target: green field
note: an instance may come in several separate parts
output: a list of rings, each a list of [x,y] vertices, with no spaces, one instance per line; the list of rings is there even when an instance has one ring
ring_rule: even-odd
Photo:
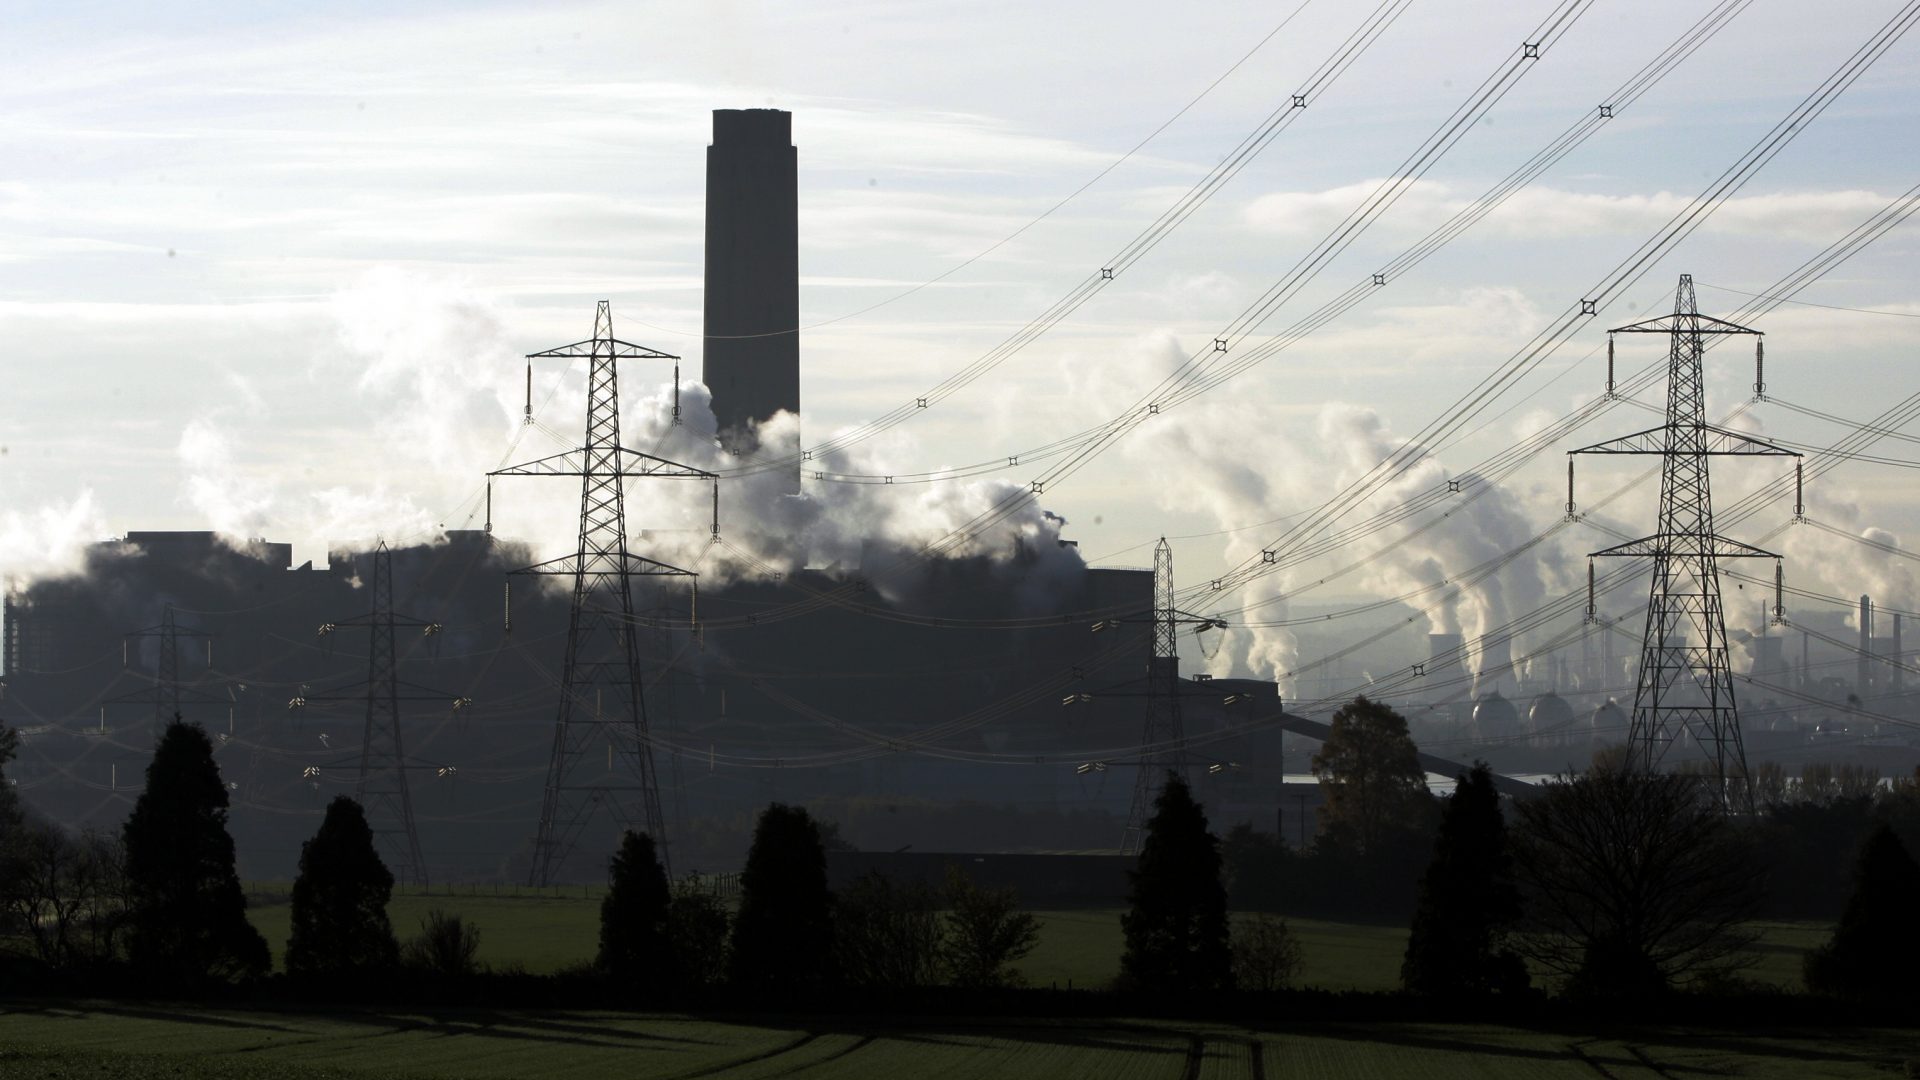
[[[1341,1024],[1264,1027],[1119,1021],[956,1021],[840,1022],[825,1018],[768,1024],[605,1012],[361,1011],[296,1015],[240,1009],[82,1003],[0,1010],[0,1078],[193,1077],[302,1080],[399,1077],[650,1077],[673,1078],[872,1077],[1132,1080],[1300,1077],[1328,1080],[1417,1077],[1439,1080],[1592,1080],[1597,1075],[1632,1080],[1685,1076],[1812,1078],[1902,1076],[1919,1052],[1909,1031],[1728,1033],[1715,1031],[1650,1029],[1602,1036],[1539,1032],[1485,1025]]]
[[[598,944],[598,890],[535,891],[459,886],[451,894],[396,893],[388,912],[396,932],[402,939],[416,932],[422,915],[435,906],[464,917],[481,927],[480,960],[497,968],[518,967],[539,975],[592,960]],[[1365,925],[1292,918],[1288,923],[1301,940],[1304,966],[1295,983],[1332,990],[1396,990],[1408,931],[1403,927]],[[1103,988],[1118,974],[1122,942],[1118,910],[1037,912],[1043,923],[1039,947],[1018,966],[1032,986]],[[1826,939],[1831,927],[1812,923],[1770,922],[1759,925],[1758,963],[1747,977],[1792,990],[1800,990],[1800,956]],[[289,913],[284,886],[256,886],[249,908],[250,918],[267,938],[278,963],[288,935]]]

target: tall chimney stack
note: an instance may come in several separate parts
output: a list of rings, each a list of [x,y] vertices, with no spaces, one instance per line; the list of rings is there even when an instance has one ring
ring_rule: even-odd
[[[752,425],[784,410],[798,415],[800,406],[798,335],[797,209],[796,151],[791,142],[791,113],[774,109],[714,110],[712,145],[708,148],[707,173],[703,380],[711,391],[721,445],[745,455],[798,456],[798,445],[761,447],[751,436]],[[797,486],[798,463],[792,467]]]

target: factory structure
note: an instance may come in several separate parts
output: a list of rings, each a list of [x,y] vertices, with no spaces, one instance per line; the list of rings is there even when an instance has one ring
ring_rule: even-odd
[[[78,827],[116,828],[137,795],[156,734],[174,711],[207,728],[232,795],[231,823],[243,877],[287,878],[326,801],[355,791],[368,709],[369,638],[352,624],[370,613],[369,579],[387,572],[393,604],[419,618],[394,633],[408,784],[426,878],[516,881],[526,877],[549,764],[570,595],[565,589],[516,587],[503,604],[505,574],[533,560],[522,544],[476,529],[390,552],[344,551],[294,567],[291,545],[195,532],[134,532],[92,547],[80,572],[8,590],[0,652],[0,717],[23,737],[9,774],[30,806]],[[876,538],[864,560],[701,587],[695,621],[680,590],[637,585],[635,634],[653,757],[676,873],[735,869],[758,811],[773,800],[814,806],[850,843],[871,850],[1053,852],[1116,848],[1131,804],[1153,674],[1170,675],[1153,642],[1155,570],[1086,566],[1070,539],[1050,537],[1005,551],[924,561],[906,584],[870,585],[871,570],[911,555]],[[780,413],[800,416],[797,175],[789,112],[717,110],[708,154],[703,368],[721,448],[802,485],[796,429],[768,441],[758,426]],[[1582,767],[1597,746],[1623,741],[1632,703],[1637,627],[1527,657],[1505,636],[1383,634],[1371,661],[1419,668],[1420,683],[1381,696],[1409,717],[1417,741],[1451,760],[1486,759],[1508,774]],[[1743,689],[1749,759],[1830,760],[1896,739],[1848,710],[1911,716],[1899,614],[1879,618],[1862,598],[1858,663],[1790,627],[1749,637],[1740,669],[1794,696]],[[1303,837],[1316,795],[1304,778],[1316,743],[1298,723],[1289,735],[1275,682],[1210,677],[1175,659],[1171,679],[1187,741],[1184,768],[1219,832],[1241,821]],[[1360,670],[1325,664],[1294,689],[1318,713],[1367,684]],[[579,838],[571,879],[598,878],[616,835],[604,818]]]
[[[1147,626],[1124,619],[1152,610],[1152,569],[1087,567],[1070,541],[1047,538],[1048,551],[1029,546],[926,563],[906,582],[868,588],[864,565],[833,565],[703,587],[690,625],[685,590],[634,584],[646,713],[676,872],[731,869],[743,855],[754,815],[771,799],[821,807],[851,843],[960,850],[1078,850],[1117,846],[1129,805],[1151,648]],[[368,635],[349,624],[369,615],[376,552],[343,551],[294,567],[289,544],[192,532],[136,532],[92,546],[80,572],[11,589],[5,603],[0,717],[23,734],[21,754],[8,770],[31,806],[78,827],[116,827],[137,795],[156,734],[174,711],[208,729],[233,795],[232,827],[244,876],[287,877],[325,802],[355,789],[367,712]],[[523,879],[548,767],[569,598],[565,589],[515,585],[503,605],[505,574],[533,560],[522,545],[479,529],[390,552],[392,603],[425,624],[395,631],[406,774],[428,878]],[[800,478],[798,446],[759,445],[757,424],[800,408],[796,158],[788,112],[717,110],[709,149],[704,369],[722,448]],[[1272,682],[1185,680],[1191,773],[1221,820],[1272,821],[1279,806],[1280,733],[1258,721],[1280,708]],[[597,820],[578,842],[573,877],[597,877],[615,840],[613,821]],[[906,553],[876,537],[866,558],[895,564]],[[1078,757],[1081,748],[1110,751],[1111,759]]]

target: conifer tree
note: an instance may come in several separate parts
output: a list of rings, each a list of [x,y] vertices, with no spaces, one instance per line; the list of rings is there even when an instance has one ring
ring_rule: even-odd
[[[229,797],[213,757],[212,744],[201,727],[182,723],[177,716],[165,730],[146,773],[146,785],[123,829],[130,901],[130,959],[152,981],[171,986],[264,975],[271,964],[267,943],[245,918],[245,898],[235,871],[234,843],[226,828]]]
[[[1914,973],[1920,964],[1920,867],[1888,825],[1880,824],[1869,834],[1856,861],[1853,892],[1829,943],[1806,956],[1805,977],[1808,987],[1816,991],[1854,997],[1915,998]]]
[[[1207,819],[1184,781],[1170,771],[1148,825],[1137,868],[1130,872],[1130,910],[1121,917],[1126,944],[1122,962],[1123,978],[1142,990],[1169,992],[1226,988],[1232,985],[1232,966],[1225,892],[1218,838],[1208,831]]]
[[[375,850],[373,835],[360,803],[345,795],[333,799],[316,834],[304,843],[291,901],[291,930],[285,960],[289,974],[332,975],[385,971],[397,965],[398,946],[386,911],[395,879]]]
[[[1506,936],[1522,915],[1498,794],[1486,763],[1477,763],[1471,771],[1458,778],[1455,793],[1444,806],[1433,858],[1420,882],[1419,896],[1401,974],[1403,985],[1412,992],[1430,996],[1478,995],[1524,989],[1528,979],[1523,961],[1505,946]]]
[[[644,832],[627,831],[609,866],[609,890],[601,903],[598,967],[623,982],[658,981],[675,976],[668,969],[673,958],[666,935],[671,895],[666,874],[659,860],[654,839]]]
[[[818,826],[805,809],[771,803],[759,819],[741,881],[741,901],[732,931],[729,973],[733,984],[747,989],[789,991],[820,985],[829,980],[832,951],[831,897],[827,885],[825,855]]]

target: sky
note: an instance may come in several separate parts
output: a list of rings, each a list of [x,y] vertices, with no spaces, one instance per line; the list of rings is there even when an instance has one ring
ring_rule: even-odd
[[[682,356],[686,401],[698,409],[705,147],[713,108],[790,109],[799,167],[804,442],[885,414],[979,358],[1095,271],[1295,92],[1366,16],[1360,5],[1292,0],[1282,4],[765,4],[0,4],[0,357],[0,572],[20,580],[70,567],[79,544],[137,529],[206,529],[293,542],[298,561],[378,537],[402,543],[485,522],[484,472],[577,440],[584,401],[579,370],[536,369],[537,426],[521,425],[524,353],[589,336],[595,300],[611,299],[618,336]],[[1197,587],[1259,551],[1516,352],[1723,171],[1896,12],[1898,4],[1753,2],[1685,63],[1497,212],[1309,338],[1141,426],[1039,500],[1092,563],[1147,565],[1156,537],[1174,536],[1179,583]],[[1068,319],[956,394],[835,460],[846,471],[904,475],[1016,455],[1111,418],[1213,338],[1399,166],[1556,7],[1545,1],[1463,5],[1414,0],[1375,44],[1179,229]],[[1501,398],[1485,422],[1363,507],[1375,513],[1460,475],[1603,390],[1605,327],[1670,310],[1677,275],[1693,274],[1703,311],[1728,313],[1920,181],[1920,38],[1903,40],[1695,233]],[[1710,6],[1594,0],[1471,132],[1248,341],[1279,331],[1392,258],[1594,109]],[[1768,392],[1780,402],[1862,422],[1919,388],[1920,227],[1909,222],[1765,317]],[[1402,594],[1521,544],[1564,513],[1564,445],[1542,454],[1449,520],[1322,587],[1332,556],[1219,602],[1266,602],[1260,612]],[[966,480],[878,487],[809,483],[805,514],[741,485],[722,506],[757,551],[819,564],[866,528],[924,542],[1034,475],[1032,464]],[[1904,547],[1920,523],[1910,432],[1814,483],[1807,512],[1845,533]],[[1584,554],[1618,537],[1576,527],[1429,617],[1434,630],[1487,628],[1584,580]],[[1773,540],[1804,587],[1915,608],[1911,560],[1798,526]],[[577,488],[527,479],[495,490],[495,527],[556,554],[567,546]],[[703,462],[712,449],[663,426],[670,370],[622,372],[634,440]],[[701,527],[697,492],[638,493],[629,523],[672,545]],[[1737,417],[1742,429],[1819,447],[1850,428],[1764,401]],[[1751,396],[1751,356],[1730,345],[1709,364],[1709,413],[1722,417]],[[1281,635],[1247,634],[1219,667],[1268,674],[1298,661]],[[1634,535],[1652,530],[1653,487],[1641,482],[1600,516]],[[1581,446],[1653,425],[1653,414],[1622,405],[1572,436]],[[1722,506],[1778,474],[1777,465],[1716,465]],[[1637,472],[1596,463],[1580,480],[1596,499]],[[1659,359],[1659,342],[1622,339],[1621,371]],[[1754,536],[1784,524],[1792,506],[1776,505],[1729,532]],[[831,520],[834,542],[803,539]]]

